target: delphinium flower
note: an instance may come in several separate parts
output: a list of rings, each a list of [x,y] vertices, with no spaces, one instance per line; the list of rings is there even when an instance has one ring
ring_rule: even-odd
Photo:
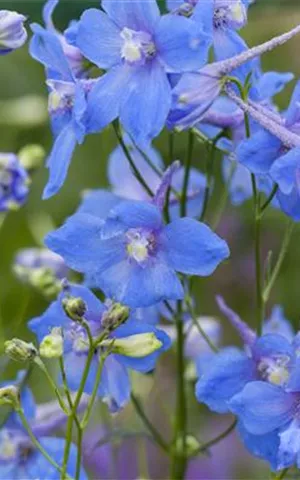
[[[0,55],[4,55],[9,53],[16,49],[20,48],[26,42],[27,38],[27,32],[24,26],[26,20],[25,16],[13,11],[5,10],[0,10]]]
[[[52,351],[56,352],[56,346],[63,351],[64,360],[68,386],[71,391],[78,390],[90,347],[87,332],[78,319],[72,318],[68,314],[68,300],[77,302],[78,316],[82,316],[88,324],[92,336],[95,340],[108,328],[113,327],[120,315],[129,310],[120,306],[111,313],[113,305],[108,302],[104,304],[89,290],[83,286],[70,284],[41,316],[31,320],[28,327],[37,335],[41,350],[46,356],[49,349],[49,357]],[[92,394],[101,353],[114,340],[112,351],[105,359],[98,394],[108,403],[110,410],[115,411],[123,407],[128,402],[130,395],[130,385],[128,368],[146,373],[154,369],[158,356],[170,346],[169,338],[164,332],[147,323],[136,320],[133,313],[130,318],[107,335],[107,339],[96,347],[84,391],[88,394]]]
[[[93,277],[95,284],[109,297],[133,307],[147,307],[164,300],[176,300],[184,298],[184,291],[176,272],[192,275],[207,276],[211,275],[218,265],[230,255],[227,244],[206,225],[190,218],[178,218],[165,226],[162,215],[166,192],[171,182],[172,175],[167,171],[152,203],[130,200],[119,203],[108,212],[106,219],[100,218],[94,212],[76,213],[61,228],[47,236],[45,242],[49,248],[62,256],[68,265],[76,270]]]
[[[300,31],[300,25],[285,34],[278,36],[267,42],[247,50],[237,55],[225,60],[206,65],[200,71],[193,73],[184,73],[181,78],[173,90],[173,103],[171,112],[168,119],[168,125],[180,129],[186,129],[192,127],[202,120],[208,110],[221,93],[225,85],[228,81],[228,76],[233,74],[240,67],[246,63],[257,58],[264,53],[273,49],[289,40]],[[255,61],[253,69],[257,66]],[[244,83],[244,79],[242,75],[242,83]]]
[[[266,322],[262,336],[258,337],[224,302],[220,297],[218,301],[221,309],[238,331],[244,342],[244,351],[234,347],[226,347],[215,355],[209,364],[205,364],[205,368],[199,370],[200,377],[196,386],[196,395],[199,401],[204,402],[211,410],[221,413],[232,411],[231,400],[253,382],[265,383],[268,388],[286,388],[292,377],[297,360],[298,343],[297,336],[290,339],[286,338],[286,320],[277,315],[277,333],[264,333],[270,331],[270,319]],[[243,423],[239,422],[238,430],[245,445],[251,453],[269,462],[275,470],[279,468],[277,460],[278,444],[278,431],[273,435],[258,435],[254,432],[245,430]]]
[[[0,153],[0,212],[4,212],[10,210],[15,210],[25,203],[28,195],[30,179],[26,171],[21,164],[18,157],[12,153]]]
[[[246,434],[252,438],[252,444],[254,448],[256,443],[257,452],[262,455],[263,451],[260,453],[260,444],[263,438],[269,438],[269,446],[276,446],[276,458],[271,465],[275,471],[296,465],[300,469],[300,422],[299,418],[300,398],[300,384],[299,386],[300,365],[298,360],[285,385],[280,386],[260,381],[251,382],[246,385],[243,390],[232,398],[230,402],[230,408],[238,417]],[[296,344],[299,348],[299,338],[296,337]]]
[[[49,250],[42,248],[27,248],[19,251],[14,258],[13,270],[16,275],[23,283],[27,283],[39,289],[48,294],[56,294],[60,287],[60,281],[68,275],[69,270],[64,261],[60,256]]]
[[[38,478],[45,478],[55,480],[59,480],[60,476],[59,472],[43,455],[32,442],[27,431],[23,427],[17,413],[13,412],[0,430],[0,478],[3,480],[12,479],[21,480],[25,478],[29,480],[34,480]],[[54,462],[61,466],[63,459],[65,439],[53,436],[53,431],[64,424],[66,417],[62,415],[58,404],[55,408],[51,408],[51,418],[48,417],[49,405],[36,406],[32,393],[27,387],[23,387],[21,394],[21,407],[35,437]],[[66,473],[74,478],[76,467],[77,450],[75,446],[71,445],[69,460],[67,466]],[[19,385],[25,372],[20,372],[16,382],[11,382],[10,385]],[[87,477],[82,467],[80,476],[80,480],[85,480]]]
[[[167,3],[169,10],[176,14],[190,17],[195,21],[202,25],[204,30],[210,35],[213,43],[215,57],[218,61],[230,57],[246,49],[247,45],[236,31],[245,26],[247,19],[248,0],[189,0],[185,1],[179,0],[168,0]]]
[[[171,88],[167,73],[180,73],[197,69],[204,65],[207,60],[209,37],[196,22],[186,18],[169,15],[161,16],[156,1],[131,0],[125,3],[112,0],[103,0],[102,5],[103,11],[95,9],[85,11],[76,27],[71,29],[71,34],[66,38],[79,48],[84,56],[100,68],[107,70],[106,74],[100,77],[89,98],[91,109],[89,120],[98,131],[118,117],[125,129],[139,146],[145,146],[162,130],[171,106]]]
[[[65,54],[60,40],[55,32],[44,29],[36,24],[31,25],[34,34],[30,44],[30,52],[32,56],[46,67],[47,77],[47,85],[50,91],[49,96],[49,110],[53,132],[55,139],[54,145],[51,153],[47,161],[47,166],[49,170],[49,180],[44,191],[44,198],[48,198],[56,193],[64,183],[75,146],[82,143],[86,135],[91,130],[86,121],[87,111],[87,95],[93,87],[94,80],[77,79],[73,73],[69,59]]]

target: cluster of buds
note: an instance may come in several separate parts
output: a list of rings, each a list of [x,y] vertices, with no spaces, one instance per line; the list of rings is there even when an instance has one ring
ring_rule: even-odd
[[[107,311],[103,315],[101,321],[102,326],[104,330],[110,332],[114,330],[119,326],[126,322],[129,317],[130,311],[128,307],[119,303],[111,302]]]

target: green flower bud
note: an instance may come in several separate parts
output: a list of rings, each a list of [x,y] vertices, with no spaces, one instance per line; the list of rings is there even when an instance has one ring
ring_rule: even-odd
[[[78,298],[74,297],[68,297],[64,299],[63,298],[62,304],[65,312],[67,316],[71,319],[76,322],[80,322],[82,321],[87,309],[85,302],[79,296]]]
[[[32,361],[34,360],[38,353],[36,348],[32,343],[28,343],[18,338],[13,339],[5,342],[4,346],[6,355],[10,358],[15,361],[21,362]]]
[[[111,353],[121,354],[130,357],[139,358],[144,357],[151,354],[162,347],[162,343],[156,336],[154,332],[145,333],[132,335],[128,337],[120,338],[112,340],[110,339],[105,340],[99,345],[108,347],[112,345]]]
[[[50,334],[44,337],[40,345],[39,350],[40,356],[46,358],[59,358],[63,355],[63,351],[64,347],[62,333],[60,328],[54,328]]]
[[[20,397],[19,390],[16,386],[12,385],[6,387],[0,388],[0,406],[3,405],[7,405],[11,406],[15,409],[21,408],[20,407]]]
[[[50,268],[42,267],[28,272],[28,280],[31,285],[42,293],[47,297],[53,297],[57,295],[60,291],[60,283],[55,276],[54,272]]]
[[[127,321],[128,317],[129,317],[130,311],[128,307],[123,305],[119,303],[113,303],[109,309],[104,314],[102,317],[101,323],[103,328],[107,330],[112,331],[119,326]]]
[[[21,164],[27,171],[31,172],[41,167],[43,163],[46,154],[44,148],[39,145],[31,144],[33,145],[28,145],[21,149],[21,150],[18,154],[19,159]]]

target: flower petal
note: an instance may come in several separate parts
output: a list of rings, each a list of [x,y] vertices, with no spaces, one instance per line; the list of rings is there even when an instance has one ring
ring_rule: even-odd
[[[238,161],[247,167],[252,173],[259,174],[264,174],[268,173],[273,163],[278,157],[280,154],[280,150],[282,145],[280,140],[264,130],[260,130],[249,139],[242,141],[238,147],[236,153]]]
[[[65,126],[56,139],[51,153],[47,161],[47,167],[49,170],[49,179],[43,193],[43,199],[47,199],[56,194],[64,184],[75,147],[77,143],[76,135],[71,122]]]
[[[273,432],[262,435],[254,435],[249,433],[245,428],[241,422],[239,422],[238,427],[238,431],[244,444],[251,454],[259,458],[261,458],[270,463],[272,469],[276,471],[279,467],[278,466],[278,460],[279,438],[278,431],[276,430]]]
[[[235,394],[241,391],[248,381],[255,380],[255,366],[251,359],[243,352],[235,348],[228,348],[215,355],[207,366],[207,370],[200,378],[196,385],[196,396],[199,402],[203,402],[212,410],[221,413],[229,412],[228,402]]]
[[[84,56],[101,68],[107,69],[121,62],[121,57],[122,39],[120,35],[120,30],[112,20],[103,12],[97,9],[93,8],[85,11],[81,17],[78,26],[76,41],[76,46],[80,49]]]
[[[130,80],[130,88],[121,107],[120,120],[126,130],[138,146],[142,148],[148,147],[150,141],[160,133],[164,126],[171,106],[171,88],[163,67],[157,61],[153,61],[146,65],[135,68],[131,67],[132,73]]]
[[[125,2],[118,0],[102,0],[102,7],[113,21],[121,28],[127,27],[139,31],[145,31],[151,33],[155,25],[158,21],[160,17],[159,9],[156,0],[130,0]]]
[[[288,195],[292,192],[294,187],[298,182],[297,178],[299,174],[300,160],[300,146],[292,149],[287,153],[276,160],[273,165],[270,171],[271,178],[279,185],[280,190],[283,194]]]
[[[174,221],[165,227],[160,238],[160,243],[164,256],[171,267],[180,272],[187,274],[205,276],[211,275],[218,265],[229,256],[229,250],[226,242],[218,236],[205,224],[189,218],[183,218]]]
[[[255,381],[247,384],[244,389],[229,402],[230,410],[237,415],[242,422],[244,427],[251,433],[257,435],[263,435],[271,432],[283,426],[292,419],[294,412],[296,397],[292,394],[287,393],[280,387],[261,381]]]
[[[172,72],[189,72],[201,68],[207,61],[208,53],[211,42],[211,38],[204,33],[197,23],[189,19],[183,17],[171,15],[166,15],[161,18],[155,33],[154,37],[160,59],[163,61],[167,71]]]
[[[101,381],[99,389],[99,394],[108,405],[111,412],[114,413],[124,407],[129,400],[131,388],[129,376],[126,367],[119,362],[116,355],[109,355],[106,359],[103,368]]]

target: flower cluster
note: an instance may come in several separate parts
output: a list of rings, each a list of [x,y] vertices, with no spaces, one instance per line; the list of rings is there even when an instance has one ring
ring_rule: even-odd
[[[44,66],[53,145],[46,163],[50,175],[42,196],[45,200],[57,194],[64,185],[75,149],[90,135],[99,134],[110,125],[118,142],[108,157],[108,189],[83,190],[79,207],[59,226],[49,227],[40,247],[40,225],[30,226],[39,246],[18,250],[12,267],[17,279],[42,293],[49,305],[27,322],[32,344],[17,338],[4,342],[6,356],[29,367],[18,375],[17,380],[0,388],[0,404],[11,408],[0,430],[0,478],[58,478],[76,480],[87,478],[82,462],[99,472],[98,454],[104,429],[85,437],[96,401],[106,403],[105,412],[118,415],[131,401],[152,441],[170,458],[170,478],[182,480],[193,467],[193,460],[227,436],[237,426],[242,441],[251,454],[268,462],[273,472],[283,470],[279,478],[295,465],[300,469],[300,338],[277,304],[266,321],[265,310],[281,268],[293,230],[293,222],[300,221],[300,82],[296,83],[288,108],[282,112],[276,107],[275,98],[295,76],[289,72],[262,71],[261,56],[299,35],[300,26],[249,49],[240,32],[247,23],[251,0],[166,0],[164,13],[156,0],[103,0],[98,8],[85,9],[79,19],[71,21],[64,32],[57,29],[52,18],[60,1],[47,0],[42,10],[43,25],[30,24],[32,34],[29,45],[30,56]],[[231,224],[222,236],[217,229],[228,198],[234,207],[253,200],[256,303],[256,330],[248,325],[217,295],[218,306],[242,339],[243,347],[221,347],[222,327],[215,317],[196,313],[199,307],[194,281],[212,276],[230,258]],[[26,203],[33,172],[39,167],[45,151],[38,145],[27,145],[17,153],[0,153],[0,212],[6,213]],[[146,373],[154,384],[160,373],[156,366],[163,355],[176,354],[176,400],[176,412],[167,434],[150,421],[140,399],[145,393],[136,378]],[[208,443],[199,441],[189,429],[186,383],[196,381],[195,398],[216,413],[235,415],[235,423]],[[271,251],[262,266],[261,224],[267,210],[272,207],[290,218],[278,258]],[[27,39],[24,15],[0,10],[0,56],[21,47]],[[57,402],[37,408],[27,384],[33,366],[47,382]],[[169,155],[161,154],[152,144],[165,128],[169,130]],[[176,157],[175,138],[184,130],[181,139],[188,138],[184,163]],[[201,172],[195,161],[195,143],[203,143],[207,167]],[[107,455],[110,464],[114,443],[110,437]],[[65,431],[65,439],[54,435],[57,429]],[[48,369],[48,361],[55,365],[55,376]],[[111,431],[120,441],[127,434]],[[218,189],[220,177],[224,182],[222,194]],[[221,160],[216,173],[216,156]],[[218,205],[212,217],[212,205]],[[139,470],[134,476],[145,477]]]

